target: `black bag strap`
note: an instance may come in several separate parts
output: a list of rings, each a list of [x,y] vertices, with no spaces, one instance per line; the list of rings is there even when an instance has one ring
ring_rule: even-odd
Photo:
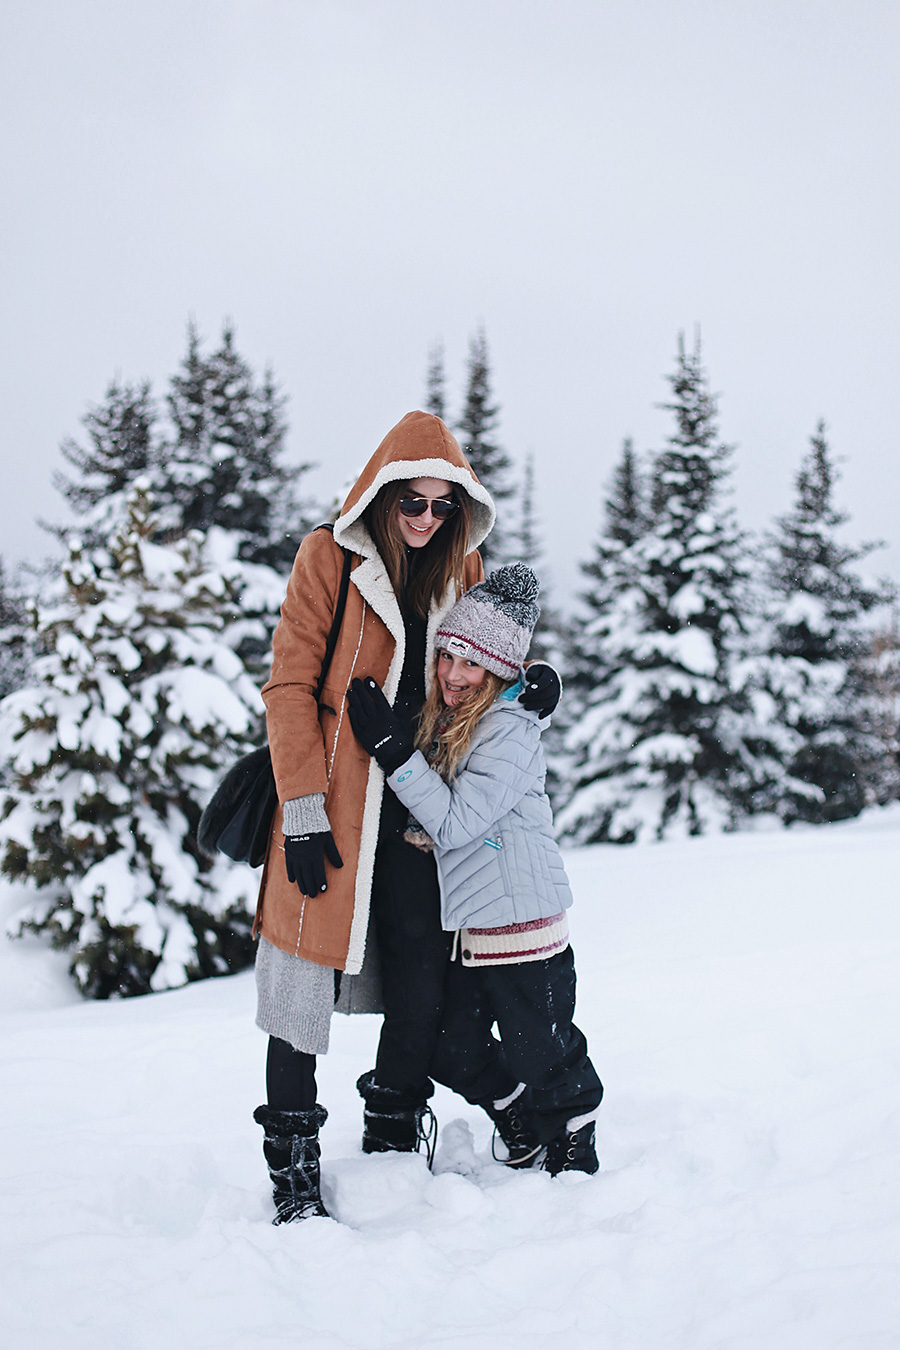
[[[317,704],[321,696],[336,646],[343,618],[349,587],[352,558],[351,552],[342,547],[343,565],[341,579],[332,624],[326,644],[321,672],[316,686],[315,697]],[[333,525],[325,524],[316,528],[333,531]]]

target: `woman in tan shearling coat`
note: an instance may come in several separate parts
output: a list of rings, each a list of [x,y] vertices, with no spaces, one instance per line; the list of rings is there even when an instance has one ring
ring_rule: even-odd
[[[279,803],[263,874],[256,920],[260,943],[257,961],[258,1025],[269,1034],[266,1104],[254,1114],[267,1133],[264,1148],[274,1186],[278,1222],[324,1213],[319,1194],[317,1132],[326,1115],[316,1102],[315,1055],[326,1051],[337,982],[344,980],[342,1003],[354,1004],[353,989],[373,938],[381,949],[385,1022],[367,1102],[389,1136],[400,1115],[418,1129],[430,1085],[426,1074],[438,1018],[447,945],[441,927],[434,859],[406,845],[393,793],[383,812],[384,774],[357,743],[346,716],[345,694],[354,675],[373,675],[397,710],[414,719],[425,696],[426,661],[436,625],[462,592],[484,575],[477,548],[494,524],[494,507],[444,422],[428,413],[412,412],[388,433],[351,490],[333,529],[312,532],[298,550],[275,635],[272,675],[262,692]],[[344,547],[353,554],[346,610],[318,710],[313,699],[339,588]],[[389,1139],[378,1142],[370,1129],[369,1147],[395,1147]]]

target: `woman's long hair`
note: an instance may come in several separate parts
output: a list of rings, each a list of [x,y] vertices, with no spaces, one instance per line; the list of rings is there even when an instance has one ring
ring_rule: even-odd
[[[454,775],[459,762],[467,750],[478,722],[502,691],[516,681],[506,680],[486,669],[483,682],[470,690],[456,708],[448,709],[444,702],[437,674],[437,659],[436,655],[431,689],[419,715],[416,745],[428,759],[431,767],[449,782]]]
[[[401,497],[409,493],[409,479],[386,483],[363,513],[363,519],[385,564],[392,587],[402,605],[420,618],[427,618],[433,600],[442,600],[452,581],[459,596],[464,591],[464,569],[471,523],[471,502],[465,490],[453,485],[453,497],[460,508],[441,525],[424,547],[412,551],[412,566],[408,563],[406,546],[398,531],[396,517]]]

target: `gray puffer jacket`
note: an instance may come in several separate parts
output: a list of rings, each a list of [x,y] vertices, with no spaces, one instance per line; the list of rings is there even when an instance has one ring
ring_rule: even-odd
[[[450,932],[462,927],[498,927],[552,916],[571,906],[572,896],[553,831],[551,807],[544,788],[545,769],[539,718],[517,701],[521,683],[503,692],[481,720],[451,784],[445,783],[418,751],[386,780],[390,786],[434,840],[441,895],[443,928]]]

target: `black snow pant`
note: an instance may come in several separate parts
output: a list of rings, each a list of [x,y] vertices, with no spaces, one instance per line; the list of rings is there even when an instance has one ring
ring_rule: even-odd
[[[432,1077],[478,1106],[500,1100],[512,1094],[520,1082],[528,1085],[532,1122],[543,1144],[562,1133],[569,1121],[596,1109],[602,1098],[604,1088],[588,1056],[586,1038],[573,1022],[576,979],[572,949],[568,949],[547,959],[504,966],[467,967],[455,961],[450,964],[445,987],[444,1015],[431,1069]],[[496,1021],[500,1037],[499,1043],[491,1031]]]
[[[377,935],[383,988],[384,1018],[375,1067],[376,1084],[425,1099],[431,1061],[442,1017],[444,986],[453,936],[441,929],[439,885],[433,856],[407,844],[397,832],[384,832],[376,850],[370,914]],[[267,1099],[270,1106],[284,1110],[310,1110],[316,1104],[315,1055],[295,1050],[286,1042],[270,1036],[267,1061]]]

